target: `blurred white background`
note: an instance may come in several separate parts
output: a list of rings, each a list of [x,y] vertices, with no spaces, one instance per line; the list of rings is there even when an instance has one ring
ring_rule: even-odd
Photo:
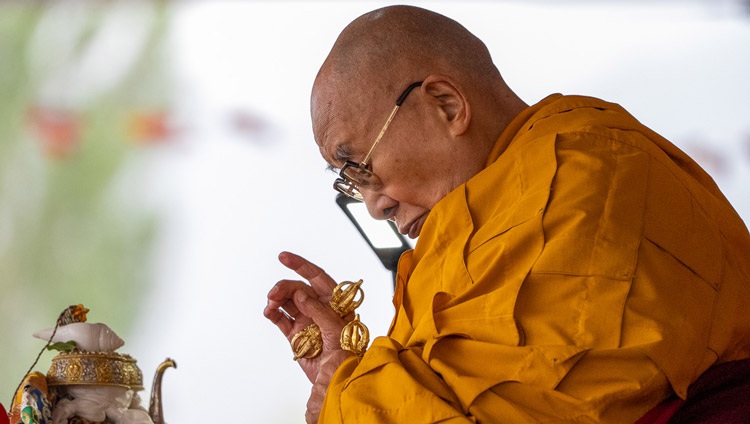
[[[171,3],[165,53],[169,63],[175,141],[157,146],[126,171],[144,181],[139,199],[162,217],[152,261],[151,287],[144,291],[132,331],[121,335],[127,342],[121,350],[136,357],[149,383],[156,365],[168,356],[175,359],[179,368],[167,371],[163,384],[165,418],[171,423],[197,423],[231,418],[232,422],[302,423],[310,385],[295,363],[287,342],[262,315],[266,293],[278,279],[295,277],[275,260],[280,250],[294,251],[321,265],[337,280],[364,279],[367,297],[360,315],[375,336],[385,334],[393,314],[391,274],[385,270],[334,202],[333,174],[325,170],[310,131],[309,94],[316,72],[341,29],[358,15],[393,2],[188,1]],[[750,70],[750,10],[740,1],[600,1],[437,1],[409,2],[450,16],[485,41],[506,81],[530,105],[555,92],[591,95],[623,105],[640,120],[694,156],[716,180],[747,222],[750,216]],[[92,321],[107,320],[106,312],[90,304]]]

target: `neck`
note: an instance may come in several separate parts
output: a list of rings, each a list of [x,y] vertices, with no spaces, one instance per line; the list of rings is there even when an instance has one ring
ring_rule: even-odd
[[[486,130],[480,135],[482,142],[482,150],[481,165],[485,165],[497,141],[508,126],[519,113],[528,108],[527,104],[513,93],[505,93],[501,96],[495,96],[490,106],[485,109],[488,112],[481,115],[482,121],[478,127]]]

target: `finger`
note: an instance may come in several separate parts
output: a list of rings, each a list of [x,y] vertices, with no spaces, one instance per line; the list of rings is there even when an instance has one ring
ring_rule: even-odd
[[[264,311],[264,315],[274,324],[275,324],[288,340],[291,340],[298,331],[314,322],[311,318],[303,315],[293,300],[294,293],[301,291],[305,292],[309,295],[317,296],[310,286],[301,281],[291,280],[280,280],[269,292],[267,305]]]
[[[279,261],[288,268],[294,271],[303,278],[309,281],[318,296],[329,296],[337,283],[321,268],[298,255],[288,252],[281,252],[279,255]]]
[[[291,299],[284,304],[278,309],[292,319],[296,320],[300,314],[300,312],[295,303]]]
[[[298,290],[313,291],[308,285],[299,281],[283,280],[279,282],[269,291],[267,305],[264,310],[264,316],[277,326],[285,336],[290,337],[291,333],[296,329],[295,324],[300,317],[300,312],[293,300],[293,294]],[[305,325],[312,323],[312,319],[302,319]]]
[[[279,329],[290,342],[294,335],[306,327],[313,323],[313,321],[310,317],[304,316],[300,316],[296,319],[285,313],[280,309],[267,306],[264,310],[264,316],[279,328]]]
[[[309,285],[301,281],[289,280],[281,280],[270,290],[267,296],[269,304],[270,305],[277,308],[282,307],[293,299],[294,293],[298,290],[306,290],[312,294],[314,291]]]
[[[295,321],[299,317],[300,313],[299,310],[292,300],[290,300],[279,306],[276,302],[269,301],[265,309],[269,310],[274,310],[278,311],[291,321]]]
[[[345,323],[329,306],[310,296],[303,291],[299,291],[295,294],[294,301],[302,315],[308,317],[318,325],[324,336],[324,340],[329,339],[332,341],[337,340]]]
[[[291,319],[276,307],[271,307],[269,304],[264,310],[264,316],[277,326],[282,333],[288,338],[291,333],[292,333],[295,321]]]
[[[268,305],[273,308],[279,308],[293,317],[296,317],[299,313],[299,311],[292,300],[295,292],[299,290],[303,290],[316,297],[317,293],[307,284],[301,281],[289,280],[281,280],[270,290],[267,296],[268,298]]]

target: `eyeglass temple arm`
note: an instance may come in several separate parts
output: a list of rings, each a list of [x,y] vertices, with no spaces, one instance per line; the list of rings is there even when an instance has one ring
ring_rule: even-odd
[[[405,100],[410,92],[415,88],[421,86],[423,83],[423,81],[419,81],[411,84],[408,86],[397,100],[396,103],[397,106],[401,106],[401,105]]]
[[[367,154],[361,163],[361,166],[366,167],[369,161],[371,155],[375,148],[379,143],[394,117],[399,109],[401,105],[405,100],[409,93],[415,88],[421,86],[423,82],[419,81],[411,84],[407,88],[399,97],[396,102],[395,106],[387,120]]]
[[[376,139],[365,157],[361,162],[361,166],[366,167],[369,161],[369,159],[376,146],[378,145],[390,124],[400,107],[398,103],[392,111],[385,124],[379,133]]]

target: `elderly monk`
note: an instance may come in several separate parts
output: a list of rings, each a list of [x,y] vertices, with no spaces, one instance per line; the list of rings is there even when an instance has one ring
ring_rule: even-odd
[[[401,233],[419,238],[415,248],[400,258],[394,302],[397,311],[387,336],[377,337],[362,357],[341,349],[340,333],[353,314],[340,317],[328,304],[336,282],[319,267],[292,253],[281,253],[279,260],[307,281],[281,280],[269,293],[265,314],[290,341],[315,322],[322,341],[321,354],[298,361],[313,385],[307,413],[307,422],[344,423],[493,422],[633,422],[671,395],[685,398],[689,385],[714,364],[750,357],[750,258],[750,237],[746,227],[712,180],[694,161],[617,105],[589,97],[554,94],[529,107],[506,85],[483,43],[454,20],[416,7],[397,6],[376,10],[355,20],[341,33],[314,82],[311,105],[314,134],[323,158],[334,168],[343,168],[336,189],[363,200],[373,218],[395,220]]]

